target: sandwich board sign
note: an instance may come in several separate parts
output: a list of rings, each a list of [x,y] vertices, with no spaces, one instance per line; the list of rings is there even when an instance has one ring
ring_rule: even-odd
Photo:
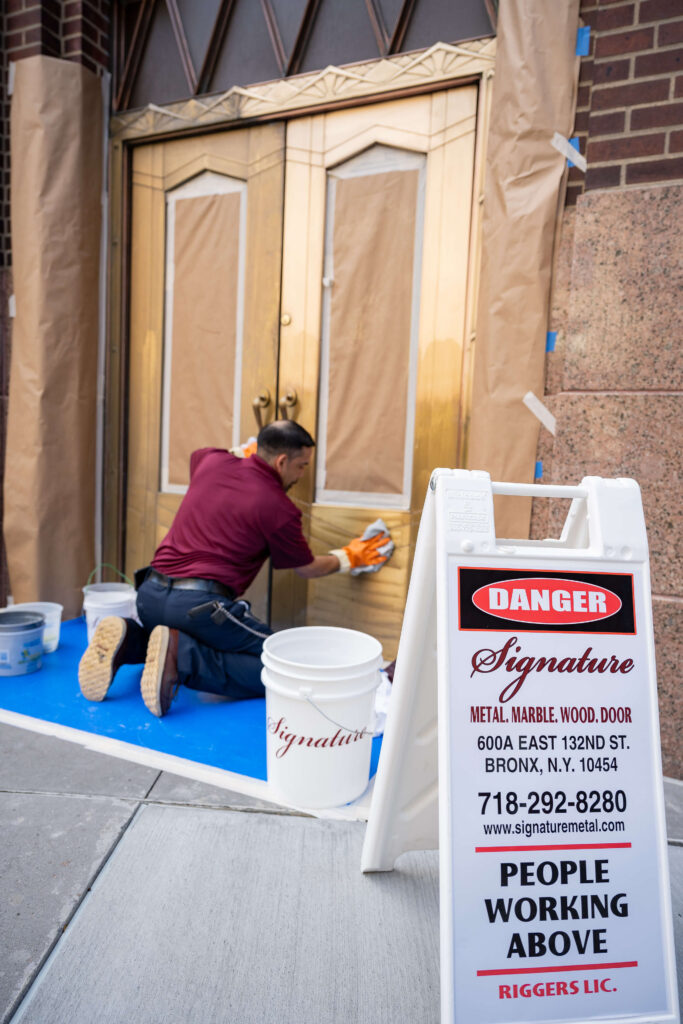
[[[665,830],[647,544],[639,488],[634,480],[585,478],[579,487],[496,484],[483,472],[435,470],[425,501],[394,678],[394,690],[363,851],[363,871],[391,870],[398,855],[407,850],[440,847],[441,1024],[520,1024],[524,1022],[679,1022]],[[495,538],[493,494],[567,498],[572,501],[560,539],[538,542]]]

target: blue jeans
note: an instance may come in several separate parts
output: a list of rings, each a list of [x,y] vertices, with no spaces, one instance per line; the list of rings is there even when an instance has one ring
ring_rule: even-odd
[[[158,580],[147,579],[138,588],[137,609],[143,627],[128,619],[126,661],[135,663],[144,661],[149,634],[155,626],[162,624],[178,630],[178,676],[180,683],[190,688],[236,699],[263,697],[265,692],[261,679],[261,652],[264,640],[273,631],[250,614],[248,602],[240,600],[234,601],[199,590],[176,589]],[[229,618],[217,625],[211,618],[211,607],[193,617],[188,614],[192,608],[215,601],[224,608]]]

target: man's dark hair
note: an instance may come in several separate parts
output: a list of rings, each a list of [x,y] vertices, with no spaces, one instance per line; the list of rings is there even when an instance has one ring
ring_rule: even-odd
[[[293,420],[279,420],[264,426],[259,432],[257,439],[258,451],[271,459],[283,453],[291,457],[304,448],[311,448],[315,446],[315,442],[311,436],[306,430]]]

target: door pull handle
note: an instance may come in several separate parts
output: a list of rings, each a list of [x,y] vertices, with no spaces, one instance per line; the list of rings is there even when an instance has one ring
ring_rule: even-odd
[[[263,427],[262,416],[262,410],[266,409],[271,403],[271,395],[267,388],[263,388],[254,398],[252,402],[252,407],[259,430]]]
[[[298,404],[298,396],[296,390],[289,388],[284,395],[281,396],[278,403],[280,413],[282,419],[295,418],[288,415],[288,411],[293,409]]]

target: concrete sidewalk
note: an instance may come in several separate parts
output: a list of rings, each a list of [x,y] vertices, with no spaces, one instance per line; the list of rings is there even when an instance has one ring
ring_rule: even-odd
[[[393,873],[362,877],[359,867],[365,825],[354,822],[324,821],[294,814],[279,807],[86,750],[67,742],[4,725],[0,726],[0,823],[3,839],[0,887],[1,904],[0,1021],[20,1024],[195,1024],[331,1024],[343,1020],[381,1024],[435,1024],[439,1019],[438,853],[432,851],[404,855]],[[683,951],[683,783],[665,783],[676,949]]]

